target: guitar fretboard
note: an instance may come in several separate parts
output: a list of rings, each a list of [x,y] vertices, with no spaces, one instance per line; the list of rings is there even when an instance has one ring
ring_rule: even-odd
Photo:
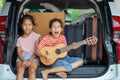
[[[70,44],[72,45],[69,45],[65,47],[61,48],[61,54],[63,52],[68,51],[75,48],[74,47],[75,44]],[[77,44],[79,47],[85,44],[84,41],[79,41],[81,42],[77,42]]]

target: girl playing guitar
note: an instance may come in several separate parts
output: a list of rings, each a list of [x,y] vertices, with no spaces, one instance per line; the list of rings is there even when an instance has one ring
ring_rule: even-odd
[[[59,44],[64,44],[62,45],[67,46],[67,43],[64,35],[61,34],[61,33],[63,29],[62,21],[59,19],[52,19],[49,24],[49,27],[51,32],[50,34],[45,36],[46,37],[43,37],[38,46],[37,54],[36,55],[40,57],[41,57],[41,56],[45,58],[49,61],[51,58],[49,55],[46,55],[39,52],[41,49],[42,48],[46,46],[50,46],[53,47]],[[83,65],[83,58],[77,57],[71,57],[67,56],[67,57],[57,60],[52,66],[54,68],[43,70],[42,72],[43,80],[47,80],[47,78],[48,74],[53,73],[57,73],[55,74],[63,78],[67,78],[67,76],[66,72],[72,71],[74,69],[82,65]],[[74,45],[74,49],[78,48],[80,46],[78,45]],[[72,43],[75,44],[77,43]]]

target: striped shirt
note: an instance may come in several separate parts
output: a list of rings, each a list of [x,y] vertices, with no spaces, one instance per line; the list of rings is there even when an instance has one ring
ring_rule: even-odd
[[[38,48],[43,48],[45,46],[52,46],[53,47],[59,44],[64,44],[66,47],[67,44],[66,39],[64,35],[60,35],[57,41],[56,42],[52,42],[50,39],[50,35],[46,35],[48,36],[43,37],[38,46]]]

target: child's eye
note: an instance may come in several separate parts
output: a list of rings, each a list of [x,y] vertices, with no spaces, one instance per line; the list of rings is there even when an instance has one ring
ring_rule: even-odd
[[[60,29],[62,27],[59,26],[57,27],[51,27],[54,29]]]
[[[29,24],[29,26],[32,26],[32,24]]]

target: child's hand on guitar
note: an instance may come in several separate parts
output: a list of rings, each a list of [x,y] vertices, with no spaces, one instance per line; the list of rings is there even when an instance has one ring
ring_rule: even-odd
[[[40,53],[40,49],[36,49],[35,52],[35,56],[36,54],[39,58],[41,56]]]
[[[51,60],[51,57],[47,55],[46,56],[45,58],[48,60]]]
[[[80,47],[76,42],[73,42],[72,45],[73,45],[73,49],[76,49]]]
[[[84,40],[84,44],[91,45],[95,45],[97,43],[98,39],[96,36],[92,36],[92,37],[87,38]]]

